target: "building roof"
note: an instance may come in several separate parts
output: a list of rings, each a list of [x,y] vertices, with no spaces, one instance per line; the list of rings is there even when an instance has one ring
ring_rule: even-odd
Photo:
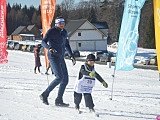
[[[92,22],[93,25],[98,29],[109,29],[107,22]]]
[[[29,25],[27,28],[29,31],[33,29],[35,26],[36,25]]]
[[[93,25],[100,31],[107,36],[108,36],[108,31],[105,29],[109,29],[107,22],[92,22]]]
[[[74,32],[82,25],[88,20],[86,19],[82,19],[78,20],[70,20],[66,26],[65,25],[65,29],[69,32],[68,33],[69,36],[73,34],[73,32]]]
[[[65,28],[68,32],[68,36],[70,36],[80,27],[87,21],[90,22],[86,19],[80,19],[78,20],[71,20],[67,23],[69,24],[66,24]],[[103,34],[106,35],[101,29],[108,29],[108,27],[107,22],[94,22],[90,24],[94,26],[92,27],[94,27]]]
[[[31,30],[36,26],[34,25],[28,25],[28,27],[24,26],[20,26],[16,29],[14,31],[11,35],[15,35],[24,34],[32,34]],[[40,32],[41,32],[41,31],[40,30]]]
[[[16,29],[15,30],[11,35],[18,35],[22,30],[26,28],[25,26],[20,26]]]

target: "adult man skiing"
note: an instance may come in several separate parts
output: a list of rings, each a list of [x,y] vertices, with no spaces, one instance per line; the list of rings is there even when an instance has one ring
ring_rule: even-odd
[[[47,49],[48,49],[48,58],[50,62],[50,64],[55,76],[55,78],[50,84],[47,88],[40,96],[44,104],[49,105],[48,100],[49,93],[58,85],[60,84],[57,97],[55,101],[55,105],[58,106],[69,106],[69,104],[64,103],[63,100],[63,95],[66,87],[68,83],[68,72],[64,58],[65,51],[65,47],[68,51],[74,66],[76,63],[76,61],[72,53],[71,46],[70,48],[69,42],[67,38],[67,32],[64,28],[65,24],[65,20],[62,18],[57,18],[55,21],[55,26],[48,30],[43,40],[42,41],[42,46]]]

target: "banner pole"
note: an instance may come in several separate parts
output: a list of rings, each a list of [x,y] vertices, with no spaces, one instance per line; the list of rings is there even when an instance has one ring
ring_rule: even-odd
[[[155,39],[156,47],[157,61],[158,65],[157,63],[158,66],[159,76],[159,81],[160,79],[160,33],[159,35],[160,27],[160,0],[153,0],[154,14],[154,20],[155,34]]]
[[[8,52],[6,50],[7,36],[6,20],[7,13],[6,8],[6,0],[0,0],[0,64],[3,64],[8,63],[8,58],[7,60]]]
[[[51,28],[51,23],[52,23],[55,12],[56,6],[56,0],[41,0],[41,16],[42,24],[43,36],[41,37],[44,37],[49,29]],[[44,53],[45,59],[46,69],[48,68],[50,63],[47,55],[48,51],[45,47],[44,49]],[[49,87],[49,82],[48,75],[47,76],[48,85]]]
[[[56,6],[56,0],[41,0],[41,16],[42,24],[43,36],[41,37],[44,37],[49,29],[51,28],[51,23],[52,23],[55,12]],[[45,60],[46,68],[50,67],[49,66],[49,62],[47,54],[48,50],[45,48],[44,47],[44,52]]]
[[[113,78],[112,84],[111,95],[110,101],[111,100],[113,99],[113,88],[114,84],[115,72],[115,68],[112,76]]]

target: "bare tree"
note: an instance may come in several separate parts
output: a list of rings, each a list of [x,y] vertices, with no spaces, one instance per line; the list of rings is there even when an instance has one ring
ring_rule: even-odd
[[[75,0],[63,0],[61,4],[61,5],[65,10],[69,11],[74,9],[74,6]]]

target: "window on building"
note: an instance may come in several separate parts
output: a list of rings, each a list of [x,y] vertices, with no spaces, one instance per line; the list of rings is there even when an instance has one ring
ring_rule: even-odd
[[[78,43],[78,46],[81,47],[81,43]]]
[[[78,33],[78,36],[81,36],[81,33]]]

